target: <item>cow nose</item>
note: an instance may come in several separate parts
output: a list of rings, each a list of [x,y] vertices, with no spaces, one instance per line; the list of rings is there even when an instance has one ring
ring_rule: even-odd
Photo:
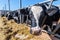
[[[41,32],[41,31],[40,27],[31,27],[30,29],[30,33],[35,35],[39,35]]]

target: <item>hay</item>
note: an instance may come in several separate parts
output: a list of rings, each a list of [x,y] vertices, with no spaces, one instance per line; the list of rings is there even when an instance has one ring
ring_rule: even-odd
[[[30,29],[27,25],[26,27],[26,24],[18,24],[13,21],[15,20],[9,20],[8,22],[7,18],[3,17],[1,18],[0,19],[0,39],[3,40],[51,40],[51,39],[47,33],[42,32],[41,35],[34,35],[30,34]]]

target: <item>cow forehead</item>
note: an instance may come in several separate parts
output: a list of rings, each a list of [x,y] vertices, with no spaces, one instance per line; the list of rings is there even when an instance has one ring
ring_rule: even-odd
[[[42,11],[43,11],[43,8],[40,6],[33,6],[31,7],[31,11],[32,11],[34,16],[36,19],[40,16]]]
[[[40,6],[32,6],[31,9],[32,12],[37,13],[42,11],[44,9]]]

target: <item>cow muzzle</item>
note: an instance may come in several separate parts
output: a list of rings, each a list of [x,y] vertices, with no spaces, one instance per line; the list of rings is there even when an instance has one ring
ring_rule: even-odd
[[[41,32],[41,28],[39,27],[31,27],[30,29],[30,33],[34,35],[39,35]]]

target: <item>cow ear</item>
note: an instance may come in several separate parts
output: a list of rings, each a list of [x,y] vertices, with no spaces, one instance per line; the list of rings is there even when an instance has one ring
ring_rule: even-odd
[[[54,15],[54,14],[59,10],[55,8],[51,8],[47,10],[46,9],[46,13],[50,16]]]

